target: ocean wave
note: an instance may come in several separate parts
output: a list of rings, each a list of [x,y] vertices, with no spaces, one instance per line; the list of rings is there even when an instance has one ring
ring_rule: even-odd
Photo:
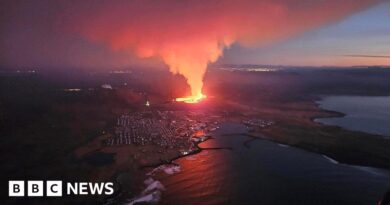
[[[291,147],[289,145],[283,144],[278,144],[280,143],[276,144],[281,147]]]
[[[159,181],[152,178],[149,178],[144,181],[146,187],[142,193],[138,196],[132,199],[125,203],[127,205],[134,205],[134,204],[143,202],[146,203],[156,203],[160,201],[162,193],[165,189],[164,185]]]
[[[322,155],[322,157],[326,159],[330,162],[334,164],[339,164],[339,162],[325,155]]]
[[[389,176],[390,172],[387,170],[385,170],[378,168],[366,166],[361,166],[353,165],[351,166],[362,171],[367,172],[374,175],[381,176]]]
[[[146,174],[148,176],[152,176],[157,173],[157,172],[162,171],[167,174],[170,175],[177,173],[181,171],[181,167],[179,165],[175,164],[163,164],[165,165],[161,165],[156,168],[155,168],[151,171]]]

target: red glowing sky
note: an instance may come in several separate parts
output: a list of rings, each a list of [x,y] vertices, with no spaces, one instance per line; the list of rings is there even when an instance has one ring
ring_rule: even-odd
[[[341,4],[337,1],[302,1],[298,4],[294,1],[289,0],[267,1],[250,0],[242,1],[224,1],[129,1],[117,3],[107,2],[92,6],[88,3],[65,14],[65,25],[69,27],[70,31],[81,35],[89,40],[107,45],[114,50],[123,50],[131,53],[134,51],[136,55],[142,58],[149,57],[157,57],[165,63],[173,73],[183,74],[192,89],[192,95],[200,96],[203,83],[203,78],[208,64],[215,61],[223,54],[223,50],[234,43],[238,43],[248,46],[258,46],[295,35],[301,32],[335,21],[371,5],[374,1],[370,0],[355,1],[346,0]]]
[[[388,22],[388,15],[375,15],[375,13],[388,13],[390,5],[378,0],[340,0],[315,1],[307,0],[245,0],[203,1],[189,0],[175,1],[171,0],[95,1],[88,0],[84,1],[46,0],[37,1],[5,0],[0,2],[0,43],[1,47],[0,64],[4,66],[50,66],[63,67],[67,66],[96,67],[122,66],[141,63],[154,65],[173,49],[178,53],[185,55],[197,54],[198,58],[213,60],[217,56],[221,54],[220,49],[234,42],[232,49],[227,49],[229,55],[225,57],[221,63],[261,63],[319,65],[330,64],[337,65],[340,59],[321,59],[322,50],[334,48],[340,50],[344,40],[315,44],[328,36],[317,38],[303,37],[297,42],[306,45],[291,47],[282,45],[270,52],[256,52],[253,48],[267,45],[301,36],[304,32],[340,22],[349,16],[374,7],[378,8],[362,18],[356,18],[351,24],[357,24],[361,29],[357,31],[355,27],[351,27],[349,43],[344,46],[350,48],[345,54],[388,55],[387,50],[379,46],[374,47],[372,41],[381,34],[381,43],[389,42],[382,36],[390,30],[388,25],[369,30],[370,25]],[[370,42],[364,42],[367,49],[351,53],[353,45],[361,44],[363,39],[371,39]],[[157,55],[158,57],[141,61],[133,51],[142,56]],[[372,36],[356,39],[357,33],[371,32]],[[304,52],[304,50],[317,45],[313,52]],[[376,59],[388,65],[388,58]],[[315,53],[319,56],[310,56],[309,60],[307,53]],[[240,47],[249,47],[253,49],[245,50]],[[165,57],[169,61],[174,57]],[[182,44],[191,45],[183,48]],[[287,57],[292,54],[297,54],[292,57]],[[360,21],[367,21],[363,25]],[[315,33],[311,37],[320,35]],[[117,48],[116,52],[110,49]],[[198,49],[202,50],[200,55]]]
[[[173,71],[177,71],[176,60],[186,61],[196,55],[196,62],[213,61],[222,54],[222,49],[232,44],[247,47],[261,47],[265,45],[270,45],[281,40],[294,38],[308,31],[336,23],[351,15],[376,5],[380,5],[381,1],[371,0],[363,0],[359,1],[347,0],[340,1],[332,0],[321,1],[301,0],[270,0],[266,1],[244,0],[217,0],[204,1],[188,0],[177,1],[171,0],[160,1],[145,0],[121,1],[66,1],[46,0],[38,1],[6,0],[1,2],[1,29],[0,34],[1,52],[0,61],[1,65],[37,65],[94,67],[99,66],[118,66],[141,63],[146,64],[154,64],[162,60],[169,64]],[[231,55],[222,62],[229,62],[230,56],[234,55],[234,62],[247,63],[248,52],[241,54],[233,45],[233,49],[226,49]],[[274,50],[274,57],[281,60],[277,64],[294,64],[294,60],[288,60],[283,51]],[[262,55],[252,51],[252,59],[256,59],[255,55],[259,55],[257,63],[261,64]],[[146,60],[138,60],[140,56],[155,56]],[[204,67],[204,63],[188,62],[197,66]],[[296,55],[294,59],[305,59],[303,55]],[[307,65],[316,64],[311,61],[307,61]],[[373,54],[370,50],[362,54]],[[294,50],[286,47],[281,49]],[[376,20],[387,21],[383,18]]]
[[[299,0],[214,0],[207,1],[191,0],[138,0],[94,1],[90,0],[78,1],[51,1],[47,0],[37,1],[2,1],[2,31],[1,35],[2,55],[0,62],[5,65],[25,65],[84,66],[88,67],[136,64],[140,62],[162,62],[174,73],[182,74],[191,86],[192,94],[197,95],[201,92],[203,76],[209,63],[216,62],[231,45],[238,45],[245,47],[260,47],[284,40],[293,38],[311,30],[335,23],[353,14],[377,5],[382,1],[375,0],[329,0],[325,1]]]

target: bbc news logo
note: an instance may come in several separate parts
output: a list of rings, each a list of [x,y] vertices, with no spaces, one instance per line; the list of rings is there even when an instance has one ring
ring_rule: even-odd
[[[27,181],[19,180],[9,181],[9,197],[22,197],[26,196],[31,197],[62,197],[63,194],[68,195],[111,195],[114,193],[113,182],[75,182],[71,183],[71,182],[64,183],[61,181],[56,180],[50,181],[31,180]]]

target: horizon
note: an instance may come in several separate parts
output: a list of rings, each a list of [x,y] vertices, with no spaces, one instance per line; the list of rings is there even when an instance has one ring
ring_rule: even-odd
[[[341,7],[337,17],[332,17],[332,11],[323,12],[318,18],[324,18],[312,25],[297,32],[283,31],[283,23],[275,22],[276,29],[271,26],[274,20],[260,24],[260,34],[256,34],[256,40],[252,40],[253,35],[246,39],[229,43],[221,51],[220,58],[214,63],[215,59],[207,63],[212,66],[216,64],[254,64],[259,65],[320,67],[327,66],[343,67],[354,66],[390,66],[390,49],[386,45],[390,44],[390,27],[386,22],[390,22],[390,2],[375,0],[366,0],[354,5],[344,1],[345,9]],[[105,26],[97,19],[110,17],[113,13],[109,10],[99,13],[100,7],[107,4],[93,4],[87,1],[82,3],[68,4],[58,1],[42,1],[38,3],[19,1],[3,1],[2,31],[0,35],[3,55],[0,59],[0,66],[5,67],[39,66],[48,67],[79,67],[83,68],[133,66],[144,66],[151,67],[165,65],[164,60],[157,56],[139,56],[134,49],[122,48],[114,48],[103,41],[96,41],[97,36],[91,38],[83,31],[79,32],[74,30],[73,26],[82,26],[82,22],[74,22],[74,20],[83,21],[85,17],[81,16],[85,6],[93,6],[89,13],[94,16],[95,24]],[[312,7],[316,9],[316,5],[308,5],[304,2],[300,3],[293,7],[284,0],[275,5],[292,11],[294,15],[305,12],[310,16],[316,17],[317,14],[312,14],[306,9],[299,8]],[[202,25],[203,19],[198,24],[199,14],[188,9],[186,5],[172,3],[164,5],[161,15],[167,16],[167,25],[171,24],[171,17],[164,13],[164,9],[175,7],[189,12],[190,18],[197,24]],[[247,9],[246,5],[256,5],[249,0],[242,3],[234,4],[238,7],[227,11],[239,13],[239,9]],[[206,16],[206,20],[218,19],[221,13],[211,14]],[[207,11],[216,5],[199,5],[201,11]],[[304,22],[293,22],[292,30],[304,26]],[[265,30],[277,29],[270,33],[271,37],[261,35],[261,30]],[[261,1],[259,11],[268,6],[269,2]],[[157,2],[150,5],[152,12],[161,4]],[[330,1],[328,7],[337,8],[337,2]],[[115,2],[108,5],[118,12],[123,12],[115,6]],[[100,32],[108,32],[108,35],[116,35],[114,30],[110,31],[96,30]],[[126,19],[115,22],[126,27]],[[279,37],[279,32],[287,32],[285,36]],[[200,33],[192,39],[200,38],[204,34]],[[225,9],[230,9],[228,4],[220,6]],[[235,22],[226,22],[228,27]],[[204,32],[202,27],[196,32]],[[44,8],[47,12],[39,13]],[[223,18],[230,18],[227,13]],[[176,27],[180,28],[180,21]],[[92,25],[85,25],[93,29]],[[190,38],[187,42],[192,43]],[[184,28],[189,30],[193,28]]]
[[[8,187],[8,197],[2,197],[1,204],[105,205],[140,204],[169,205],[229,205],[254,204],[277,205],[390,205],[390,0],[117,0],[0,0],[0,121],[2,178],[4,190]]]

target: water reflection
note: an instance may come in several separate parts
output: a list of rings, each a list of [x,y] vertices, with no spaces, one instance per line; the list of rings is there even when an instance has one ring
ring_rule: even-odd
[[[168,189],[164,194],[164,199],[162,204],[188,204],[217,204],[226,203],[231,195],[235,192],[235,186],[232,186],[232,182],[235,178],[231,176],[235,173],[234,167],[230,166],[232,162],[227,152],[232,152],[229,150],[209,150],[201,152],[200,154],[175,161],[180,164],[182,168],[182,171],[173,177],[165,175],[166,176],[161,176],[161,180]],[[214,147],[218,144],[213,140],[209,140],[203,145]]]
[[[168,188],[163,194],[162,204],[270,204],[274,205],[283,204],[314,204],[319,205],[324,204],[349,204],[353,205],[376,204],[390,186],[390,173],[385,170],[370,170],[334,163],[322,156],[291,147],[280,146],[272,142],[261,140],[252,141],[250,147],[243,146],[243,142],[249,138],[239,135],[221,136],[222,133],[236,132],[244,128],[234,124],[222,125],[220,133],[213,139],[201,144],[202,147],[210,148],[215,147],[233,147],[233,150],[208,150],[195,155],[175,161],[182,166],[182,172],[169,176],[163,174],[157,177]]]

